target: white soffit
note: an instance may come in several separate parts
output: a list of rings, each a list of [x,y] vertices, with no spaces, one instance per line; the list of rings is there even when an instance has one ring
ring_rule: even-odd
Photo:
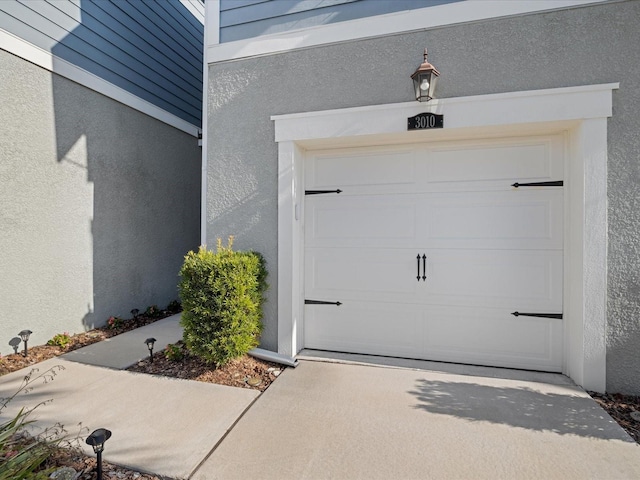
[[[381,36],[494,18],[532,13],[551,10],[575,7],[595,3],[603,3],[603,0],[465,0],[458,2],[369,17],[253,38],[219,44],[219,21],[213,21],[209,14],[204,29],[215,29],[215,35],[210,35],[206,47],[206,62],[210,63],[288,51],[315,46]],[[218,2],[212,2],[215,7],[219,7]]]

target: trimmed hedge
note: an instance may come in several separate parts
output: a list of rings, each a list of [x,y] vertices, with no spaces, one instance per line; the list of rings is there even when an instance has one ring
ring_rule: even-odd
[[[183,339],[188,349],[208,362],[219,366],[225,364],[230,360],[241,356],[257,346],[262,328],[262,307],[266,287],[266,264],[261,254],[254,252],[237,252],[232,250],[233,237],[229,237],[228,247],[223,247],[219,239],[216,252],[212,252],[201,246],[197,253],[189,252],[180,271],[179,291],[183,309],[181,323],[184,329]]]

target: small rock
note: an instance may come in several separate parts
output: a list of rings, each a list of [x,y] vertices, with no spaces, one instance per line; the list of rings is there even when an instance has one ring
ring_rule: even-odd
[[[631,418],[636,421],[639,422],[640,422],[640,412],[638,411],[632,411],[630,414]]]
[[[50,474],[49,478],[59,480],[75,480],[79,474],[73,468],[69,467],[63,467],[56,470]]]
[[[275,371],[276,369],[273,367],[271,367],[267,369],[267,372],[270,373]]]
[[[262,379],[259,377],[251,377],[246,380],[246,383],[250,386],[254,387],[258,386],[262,383]]]
[[[139,361],[137,365],[141,367],[144,366],[144,362],[141,361],[140,363]]]
[[[280,375],[281,371],[282,370],[277,370],[271,373],[273,374],[273,375],[277,377],[278,376]]]

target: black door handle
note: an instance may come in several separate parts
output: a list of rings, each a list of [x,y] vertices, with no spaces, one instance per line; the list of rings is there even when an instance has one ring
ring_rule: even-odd
[[[421,258],[419,252],[416,258],[417,260],[417,274],[416,278],[419,283],[421,277],[423,281],[426,281],[426,256],[424,253]],[[420,274],[420,261],[422,257],[422,277]]]

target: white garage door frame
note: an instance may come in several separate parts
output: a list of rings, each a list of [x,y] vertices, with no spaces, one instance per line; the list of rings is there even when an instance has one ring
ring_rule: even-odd
[[[612,116],[612,92],[619,84],[608,84],[442,99],[423,104],[417,102],[381,105],[275,116],[275,139],[278,144],[278,352],[292,357],[303,348],[304,308],[304,228],[302,216],[304,209],[304,166],[307,151],[319,149],[449,141],[563,133],[566,141],[564,200],[564,344],[563,372],[584,388],[603,392],[606,385],[607,186],[607,118]],[[407,131],[407,118],[423,112],[444,114],[444,129]]]

